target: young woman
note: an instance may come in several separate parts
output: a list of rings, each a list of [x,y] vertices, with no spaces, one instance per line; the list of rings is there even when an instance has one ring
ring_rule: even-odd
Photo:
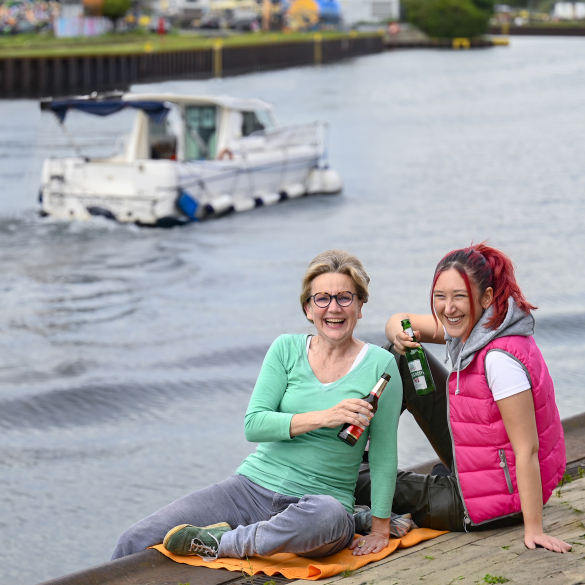
[[[568,552],[572,546],[543,532],[542,509],[563,475],[566,463],[563,431],[555,401],[553,384],[543,357],[533,339],[534,321],[531,311],[536,308],[526,300],[516,281],[512,262],[504,253],[483,243],[450,252],[436,266],[431,293],[432,315],[395,314],[387,321],[386,334],[398,354],[404,355],[407,348],[420,346],[417,342],[446,343],[452,366],[446,386],[423,398],[405,389],[405,401],[420,404],[413,407],[419,414],[425,412],[424,402],[446,402],[442,420],[429,420],[423,429],[451,474],[448,478],[399,472],[393,511],[409,510],[417,524],[460,531],[521,521],[523,515],[526,546],[531,549],[540,546],[556,552]],[[401,320],[409,317],[416,339],[402,331]]]

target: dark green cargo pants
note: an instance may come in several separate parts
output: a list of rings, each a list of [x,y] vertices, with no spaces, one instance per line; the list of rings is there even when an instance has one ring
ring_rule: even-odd
[[[440,530],[464,531],[464,509],[455,475],[446,476],[436,476],[409,472],[398,470],[396,489],[394,497],[392,511],[398,514],[411,513],[413,520],[418,526]],[[433,355],[426,353],[436,386],[436,392],[423,396],[417,396],[406,359],[395,351],[390,343],[385,346],[396,358],[403,385],[403,400],[402,411],[408,410],[413,416],[447,470],[452,470],[453,453],[447,418],[447,370]],[[356,504],[370,505],[370,474],[368,464],[362,464],[355,492]],[[522,521],[521,514],[512,517],[482,525],[481,528],[493,528],[514,524]],[[467,530],[480,528],[467,526]]]

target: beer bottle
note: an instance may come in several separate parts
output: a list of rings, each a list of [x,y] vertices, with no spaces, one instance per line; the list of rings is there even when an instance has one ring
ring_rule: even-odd
[[[434,392],[436,388],[428,362],[423,348],[422,346],[414,348],[406,348],[406,352],[405,356],[407,360],[409,369],[413,380],[416,391],[419,396],[423,396]],[[401,321],[403,329],[414,341],[416,341],[409,318]]]
[[[355,445],[363,433],[363,429],[357,425],[345,423],[338,434],[338,438],[351,446]],[[381,397],[382,393],[391,377],[385,372],[380,379],[368,395],[363,400],[371,404],[372,408],[372,414],[376,412],[379,398]]]

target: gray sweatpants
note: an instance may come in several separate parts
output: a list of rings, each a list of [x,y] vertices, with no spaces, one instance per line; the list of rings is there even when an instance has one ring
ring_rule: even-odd
[[[339,501],[328,495],[307,495],[301,498],[282,495],[257,485],[242,475],[233,475],[222,482],[192,493],[179,499],[132,526],[122,534],[112,556],[112,560],[135,553],[162,542],[167,532],[177,525],[186,524],[202,527],[221,522],[227,522],[233,530],[224,534],[220,542],[219,557],[245,558],[257,555],[266,556],[282,552],[294,553],[300,556],[315,558],[333,554],[350,545],[354,535],[354,520]]]

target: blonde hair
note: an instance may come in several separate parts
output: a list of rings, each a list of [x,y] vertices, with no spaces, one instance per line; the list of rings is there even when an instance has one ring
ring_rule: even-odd
[[[315,257],[309,264],[302,281],[300,300],[303,311],[307,317],[305,306],[310,299],[312,283],[314,279],[322,274],[333,273],[346,274],[352,279],[355,285],[358,298],[365,304],[368,300],[369,296],[368,285],[370,280],[361,262],[357,257],[342,250],[328,250]]]

